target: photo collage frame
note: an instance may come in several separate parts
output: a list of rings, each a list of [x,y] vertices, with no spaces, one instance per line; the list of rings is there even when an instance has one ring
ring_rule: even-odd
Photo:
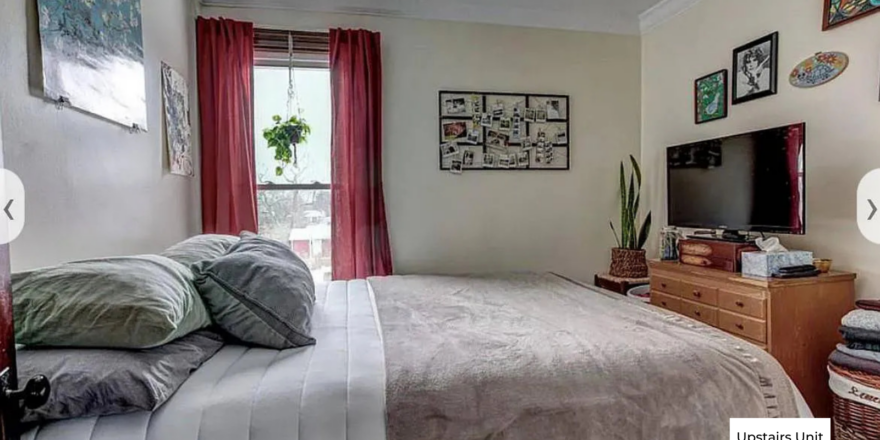
[[[439,96],[439,149],[440,169],[457,174],[470,170],[570,170],[570,100],[568,95],[457,91],[440,91]]]

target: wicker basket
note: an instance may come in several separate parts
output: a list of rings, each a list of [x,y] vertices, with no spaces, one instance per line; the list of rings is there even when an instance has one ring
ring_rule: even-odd
[[[610,274],[615,277],[622,278],[644,278],[648,276],[648,270],[645,250],[632,250],[628,249],[614,248],[612,251],[612,258],[610,270]]]
[[[833,394],[833,437],[837,440],[875,440],[880,439],[880,409],[865,405]],[[829,368],[835,373],[845,378],[874,389],[880,389],[880,376],[840,367],[829,363]]]

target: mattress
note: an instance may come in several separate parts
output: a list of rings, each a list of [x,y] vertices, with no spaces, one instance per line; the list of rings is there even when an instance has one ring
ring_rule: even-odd
[[[365,280],[334,282],[319,286],[312,330],[319,343],[315,346],[283,351],[228,345],[193,374],[170,400],[157,411],[53,422],[30,430],[21,438],[30,440],[386,440],[386,373],[385,354],[374,292]],[[797,392],[798,414],[810,418],[810,411]]]
[[[326,440],[334,439],[385,440],[385,377],[384,352],[370,290],[365,280],[349,282],[334,282],[318,287],[313,318],[313,334],[319,342],[314,346],[283,351],[228,345],[196,371],[158,411],[68,420],[47,424],[30,430],[22,438],[26,440]]]

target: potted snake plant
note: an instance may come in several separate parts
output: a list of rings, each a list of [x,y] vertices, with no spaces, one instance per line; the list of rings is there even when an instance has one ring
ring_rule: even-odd
[[[641,171],[638,162],[631,154],[630,159],[632,170],[629,175],[629,185],[627,186],[625,167],[623,160],[620,165],[620,207],[621,211],[619,235],[612,220],[610,224],[618,246],[612,250],[612,258],[610,272],[612,276],[622,278],[646,278],[648,274],[645,246],[651,227],[651,215],[649,211],[640,227],[638,221],[638,216],[640,200],[640,189],[642,181]]]

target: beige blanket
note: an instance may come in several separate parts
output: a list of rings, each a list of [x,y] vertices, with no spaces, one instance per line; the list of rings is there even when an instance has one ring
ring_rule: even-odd
[[[617,296],[598,293],[551,274],[519,274],[500,277],[455,277],[411,276],[370,279],[382,328],[386,356],[388,440],[478,439],[535,440],[588,439],[706,440],[728,438],[730,417],[797,417],[792,388],[778,363],[763,351],[695,321]]]

